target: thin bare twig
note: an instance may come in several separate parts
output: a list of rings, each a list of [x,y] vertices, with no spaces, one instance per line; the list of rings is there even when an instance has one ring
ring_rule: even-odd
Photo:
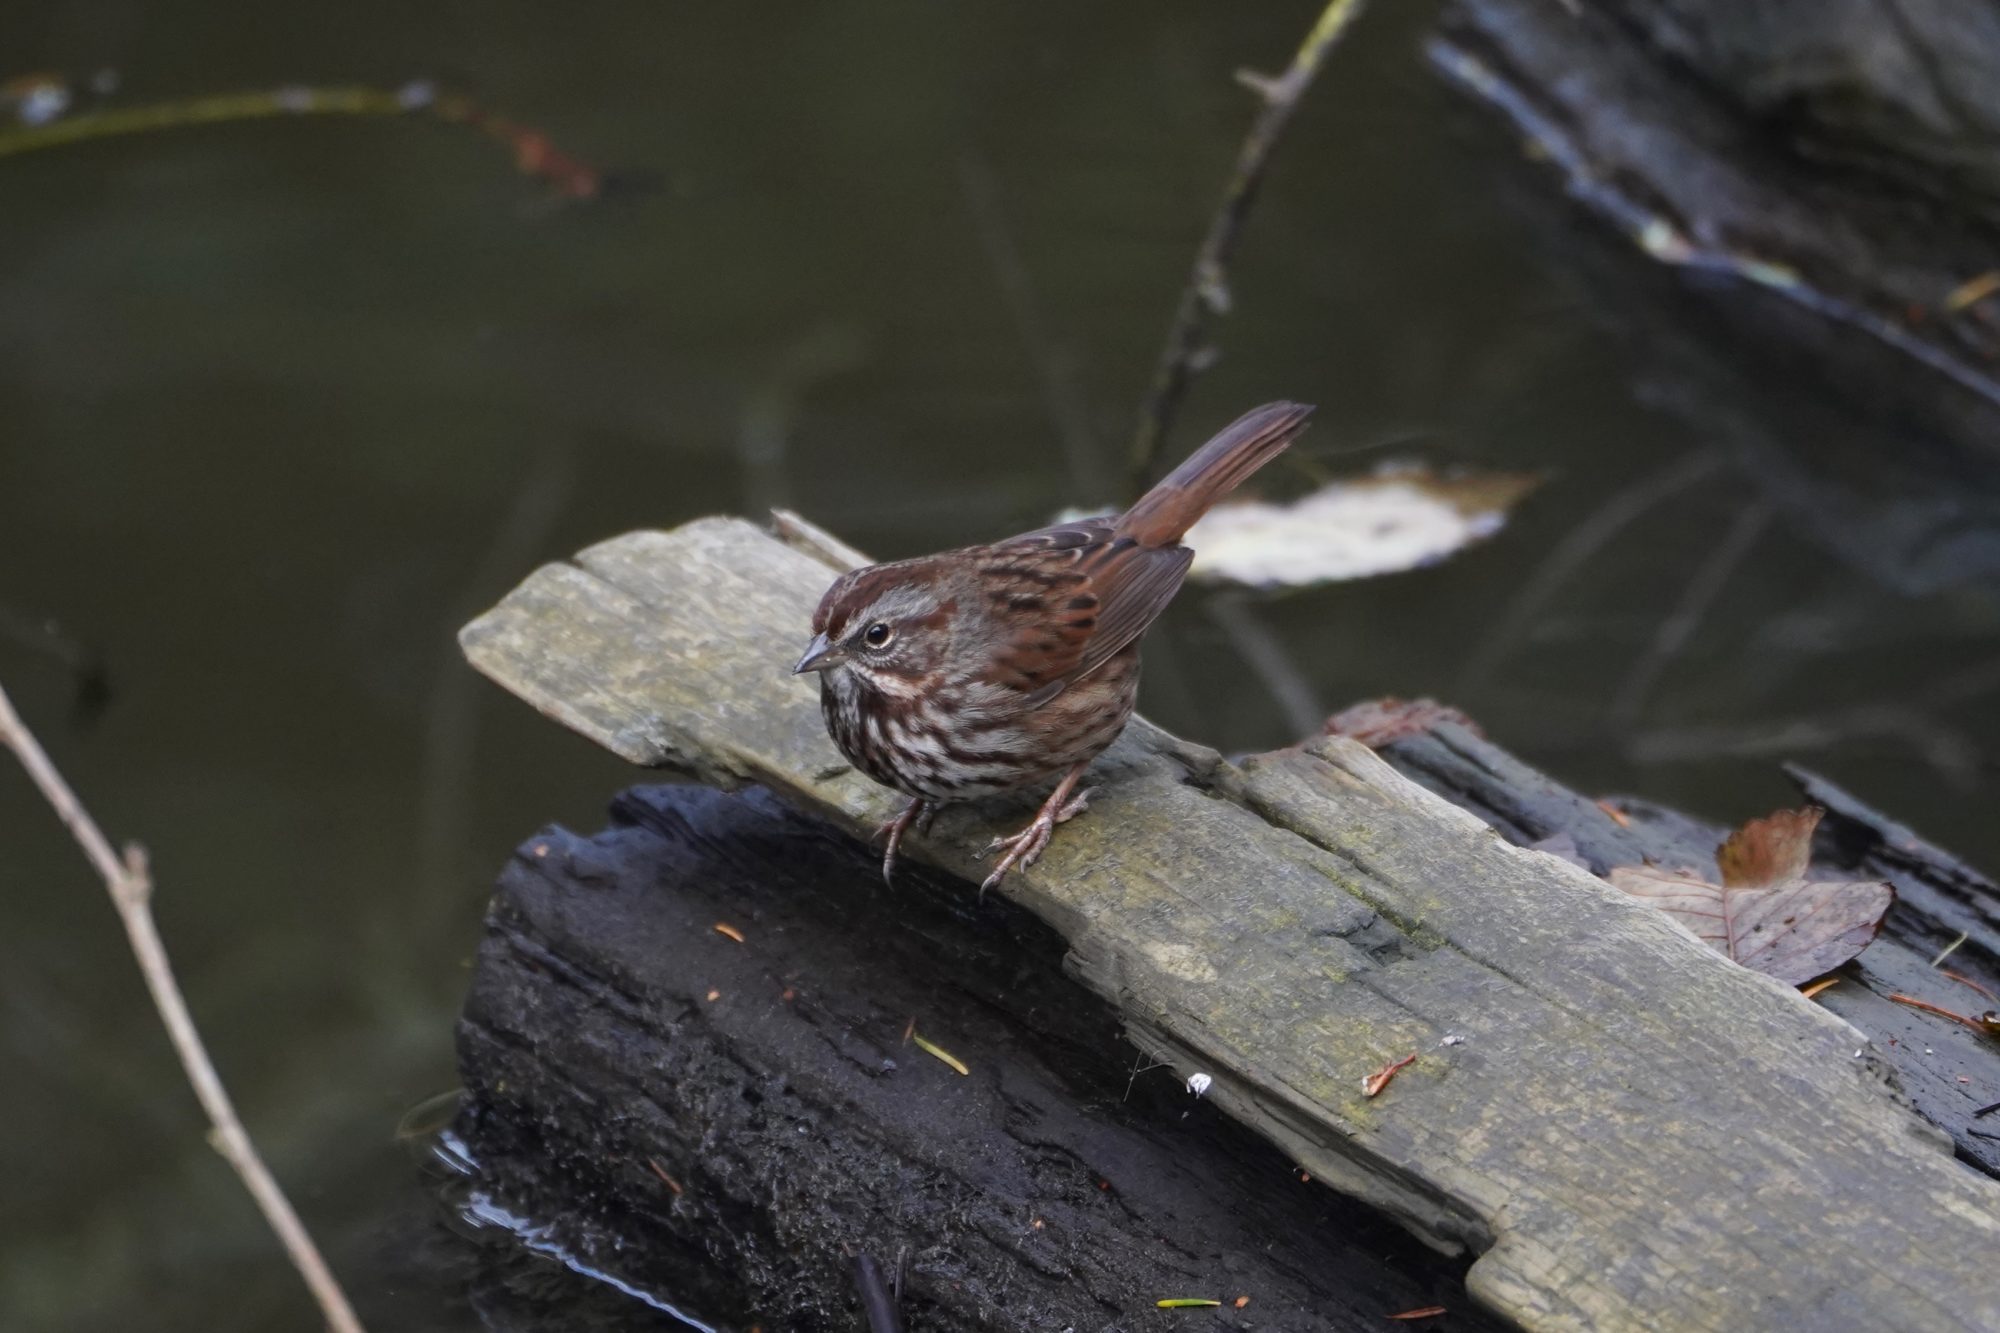
[[[1971,792],[1984,762],[1980,748],[1960,730],[1930,716],[1921,708],[1903,704],[1864,704],[1836,712],[1705,726],[1675,727],[1629,734],[1624,743],[1625,757],[1640,765],[1708,760],[1718,757],[1793,757],[1804,751],[1833,749],[1863,741],[1886,741],[1908,746],[1941,777],[1963,792]]]
[[[1959,710],[2000,690],[2000,656],[1994,656],[1924,683],[1897,700],[1861,703],[1836,711],[1703,726],[1677,727],[1632,733],[1623,740],[1627,758],[1642,765],[1706,760],[1718,757],[1782,757],[1813,749],[1828,749],[1869,741],[1885,741],[1905,745],[1955,788],[1970,793],[1989,761],[1985,751],[1953,720]],[[1592,732],[1577,739],[1596,748],[1603,742]]]
[[[1714,453],[1704,452],[1690,455],[1616,493],[1557,543],[1512,599],[1503,615],[1467,658],[1454,688],[1462,698],[1484,689],[1487,678],[1516,647],[1556,593],[1618,535],[1652,509],[1720,471],[1723,461]]]
[[[1740,511],[1734,524],[1692,576],[1673,612],[1661,622],[1651,643],[1632,667],[1609,707],[1608,720],[1614,731],[1625,732],[1634,728],[1652,691],[1669,665],[1683,650],[1737,568],[1764,533],[1774,515],[1771,505],[1758,499]]]
[[[1131,455],[1129,485],[1133,497],[1142,492],[1152,477],[1172,421],[1194,375],[1213,360],[1212,349],[1204,347],[1204,330],[1209,316],[1226,313],[1231,305],[1226,268],[1278,140],[1328,53],[1361,8],[1361,0],[1330,0],[1284,73],[1275,79],[1240,70],[1237,78],[1261,97],[1264,104],[1240,149],[1230,178],[1183,290],[1139,424]]]
[[[1899,992],[1890,994],[1885,999],[1934,1014],[1952,1021],[1979,1033],[1991,1035],[1991,1028],[1981,1020]]]
[[[145,850],[135,842],[118,854],[13,708],[4,688],[0,688],[0,744],[13,751],[37,789],[69,830],[104,883],[123,924],[142,975],[196,1095],[211,1124],[209,1142],[235,1170],[292,1259],[334,1333],[361,1333],[361,1326],[340,1287],[245,1131],[211,1062],[175,980],[150,907],[153,886]]]
[[[417,812],[416,885],[418,902],[433,912],[454,901],[453,855],[470,814],[477,759],[479,693],[454,644],[449,652],[441,652],[426,705]],[[573,455],[563,446],[552,446],[531,460],[494,534],[443,621],[448,635],[506,589],[546,542],[574,493],[576,466]],[[420,929],[405,936],[422,936]]]
[[[1304,672],[1296,665],[1283,643],[1248,600],[1239,594],[1223,593],[1207,601],[1208,614],[1226,633],[1230,642],[1285,714],[1289,734],[1295,737],[1309,737],[1321,731],[1329,712]]]
[[[1074,493],[1094,504],[1107,495],[1105,478],[1085,396],[1077,382],[1075,358],[1053,338],[1043,320],[1030,275],[1000,205],[998,184],[984,158],[968,153],[960,158],[961,187],[997,283],[1037,377],[1047,413],[1062,442]]]
[[[33,125],[0,128],[0,157],[107,138],[242,121],[320,116],[397,117],[424,113],[446,122],[467,126],[512,149],[520,172],[542,178],[562,196],[578,199],[596,198],[607,183],[601,172],[553,146],[541,131],[497,114],[460,95],[444,92],[419,79],[395,89],[365,86],[289,86],[271,90],[203,96],[172,102],[95,109]]]
[[[739,418],[736,449],[749,510],[775,509],[790,504],[787,472],[792,438],[806,396],[821,384],[865,367],[870,353],[866,331],[847,323],[825,321],[794,337],[776,356],[762,378],[745,395]]]

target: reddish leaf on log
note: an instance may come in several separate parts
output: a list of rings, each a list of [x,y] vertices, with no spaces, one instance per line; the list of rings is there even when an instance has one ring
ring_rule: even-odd
[[[1348,737],[1372,749],[1378,749],[1394,741],[1422,734],[1435,726],[1448,723],[1461,725],[1478,737],[1485,734],[1475,721],[1459,710],[1431,699],[1404,700],[1391,695],[1353,705],[1329,718],[1324,726],[1324,734]]]
[[[1815,809],[1782,812],[1746,823],[1718,848],[1719,885],[1690,872],[1643,867],[1617,867],[1606,876],[1615,886],[1663,910],[1732,960],[1796,986],[1825,973],[1856,956],[1874,937],[1895,894],[1887,884],[1873,881],[1835,882],[1807,881],[1812,835],[1822,812]]]
[[[1780,811],[1764,818],[1749,821],[1723,841],[1717,853],[1722,885],[1727,888],[1769,887],[1803,879],[1809,866],[1812,838],[1823,812],[1814,806],[1798,810]]]

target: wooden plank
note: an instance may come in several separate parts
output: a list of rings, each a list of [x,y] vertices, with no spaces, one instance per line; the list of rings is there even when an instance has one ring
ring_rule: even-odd
[[[2000,1121],[1979,1111],[2000,1101],[2000,1045],[1949,1019],[1888,999],[1900,993],[1962,1012],[1985,1010],[2000,991],[2000,894],[1989,880],[1830,782],[1795,766],[1786,766],[1806,800],[1826,810],[1815,845],[1815,879],[1886,879],[1898,895],[1880,936],[1817,1002],[1866,1033],[1919,1113],[1951,1135],[1959,1157],[2000,1177]],[[1528,847],[1561,834],[1593,872],[1648,863],[1715,873],[1714,853],[1728,830],[1641,802],[1621,800],[1622,823],[1597,803],[1556,783],[1482,737],[1460,720],[1447,716],[1416,728],[1397,728],[1373,748],[1399,772],[1481,817],[1511,842]],[[1349,711],[1358,722],[1382,719],[1395,711],[1376,704]],[[1931,964],[1954,941],[1947,974]]]
[[[1890,1094],[1891,1073],[1857,1030],[1775,982],[1731,965],[1657,913],[1558,858],[1508,845],[1482,822],[1417,787],[1359,744],[1331,738],[1238,766],[1137,723],[1101,763],[1091,813],[1066,826],[1042,861],[1003,890],[1067,939],[1074,974],[1120,1009],[1132,1038],[1185,1073],[1210,1073],[1213,1099],[1320,1179],[1385,1209],[1431,1243],[1479,1252],[1468,1283],[1480,1300],[1535,1329],[1987,1329],[2000,1326],[2000,1287],[1987,1274],[2000,1233],[2000,1187],[1954,1162],[1946,1139]],[[757,782],[855,832],[887,815],[895,799],[845,767],[822,730],[813,685],[786,672],[829,570],[743,521],[709,518],[668,533],[632,533],[541,571],[461,634],[470,661],[515,693],[629,758],[726,784]],[[1002,806],[948,811],[911,853],[958,875],[975,871],[974,852],[1019,812]],[[1413,1051],[1420,1056],[1379,1098],[1362,1095],[1366,1074]]]

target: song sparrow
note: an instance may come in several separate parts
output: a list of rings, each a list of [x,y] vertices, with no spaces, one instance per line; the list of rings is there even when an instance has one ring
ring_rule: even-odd
[[[1140,637],[1179,589],[1194,554],[1179,541],[1199,517],[1301,433],[1313,408],[1283,401],[1252,410],[1219,433],[1121,515],[1082,519],[984,545],[859,569],[840,576],[824,594],[811,623],[814,636],[793,673],[820,672],[822,710],[830,735],[847,758],[869,777],[913,798],[877,835],[888,837],[882,872],[889,877],[903,834],[940,805],[1059,780],[1033,820],[1015,836],[997,838],[985,851],[1004,853],[982,888],[991,888],[1014,866],[1034,863],[1058,825],[1084,809],[1090,791],[1074,790],[1085,769],[1121,733],[1133,710],[1138,681]]]

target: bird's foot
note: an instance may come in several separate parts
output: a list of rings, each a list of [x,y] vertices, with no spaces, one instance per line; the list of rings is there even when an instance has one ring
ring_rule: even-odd
[[[870,838],[870,843],[886,837],[886,847],[882,865],[882,872],[885,884],[893,887],[892,874],[901,840],[912,825],[916,825],[920,833],[927,832],[937,809],[930,801],[914,798],[895,816],[878,827]]]
[[[981,854],[981,859],[998,851],[1004,854],[981,886],[981,894],[999,884],[1008,871],[1017,867],[1024,869],[1034,864],[1050,842],[1055,826],[1067,821],[1086,809],[1093,789],[1070,792],[1080,771],[1067,776],[1040,808],[1032,821],[1017,834],[995,839]]]

